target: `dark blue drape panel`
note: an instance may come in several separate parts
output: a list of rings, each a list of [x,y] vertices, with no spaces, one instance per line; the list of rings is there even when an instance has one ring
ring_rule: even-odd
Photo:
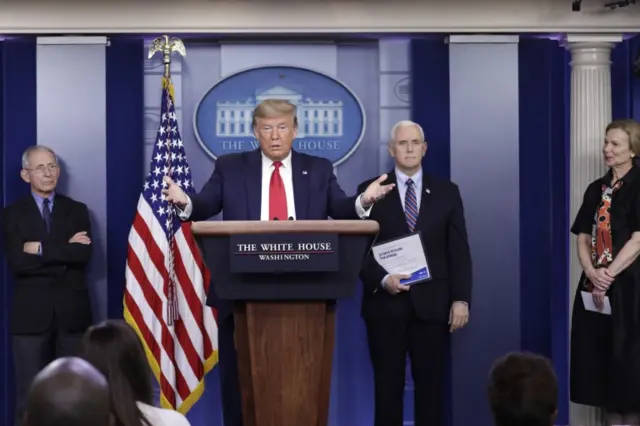
[[[446,179],[450,179],[450,109],[449,76],[449,47],[444,41],[444,37],[438,37],[434,39],[422,40],[412,40],[410,53],[411,69],[411,79],[412,121],[421,125],[425,132],[425,136],[428,143],[428,152],[423,161],[423,168],[430,173]]]
[[[519,44],[520,187],[521,295],[521,349],[544,355],[552,359],[559,379],[560,397],[559,417],[555,424],[568,424],[568,334],[569,318],[568,245],[567,241],[568,229],[568,187],[567,183],[568,153],[567,145],[568,111],[567,98],[568,54],[556,41],[543,39],[522,39]]]
[[[632,85],[634,77],[633,73],[632,64],[634,58],[630,39],[616,45],[612,51],[611,58],[612,110],[612,119],[632,118],[632,100],[633,92]]]
[[[631,84],[631,115],[635,120],[640,121],[640,69],[637,76],[633,74]],[[633,39],[629,40],[630,47],[631,61],[637,61],[639,69],[640,67],[640,36],[635,36]]]
[[[2,68],[1,73],[0,97],[2,101],[0,105],[2,157],[0,164],[0,171],[2,178],[2,187],[1,191],[3,207],[28,194],[27,185],[23,182],[19,174],[21,167],[21,155],[28,146],[37,144],[36,49],[35,39],[13,39],[3,41],[0,46]],[[11,308],[12,280],[5,261],[2,261],[2,290],[0,295],[2,311],[0,349],[2,360],[0,372],[0,424],[7,425],[13,424],[14,391],[10,336],[8,332],[8,315]]]
[[[107,272],[108,282],[107,293],[108,307],[107,312],[109,318],[123,318],[123,293],[125,282],[125,270],[129,231],[136,211],[137,202],[142,189],[144,161],[143,127],[144,111],[144,42],[142,38],[116,37],[110,37],[110,44],[106,49],[107,133],[107,229],[108,233],[107,246]]]
[[[411,79],[412,121],[417,123],[423,128],[428,145],[428,151],[422,162],[423,169],[427,172],[445,179],[450,179],[451,166],[450,161],[450,106],[449,47],[444,37],[436,36],[428,39],[417,39],[411,41],[410,55]],[[445,390],[445,425],[452,425],[452,390],[451,355],[448,356]],[[408,417],[413,419],[413,413]],[[405,413],[406,420],[409,413]]]

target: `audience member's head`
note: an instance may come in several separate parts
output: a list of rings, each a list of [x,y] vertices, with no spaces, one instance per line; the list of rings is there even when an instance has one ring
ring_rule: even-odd
[[[85,334],[83,341],[82,354],[85,359],[93,364],[109,380],[112,409],[117,424],[127,426],[141,426],[150,424],[137,406],[137,402],[153,405],[153,398],[152,377],[144,351],[140,341],[134,330],[123,321],[115,320],[108,320],[98,325],[90,327]]]
[[[557,413],[557,400],[558,396],[557,379],[552,366],[548,359],[540,356],[528,353],[511,353],[497,360],[494,364],[490,373],[488,391],[488,395],[496,426],[553,426]]]
[[[39,373],[32,382],[28,393],[25,414],[23,425],[28,426],[107,426],[111,424],[110,415],[109,386],[104,376],[86,361],[78,358],[61,358],[52,362]]]

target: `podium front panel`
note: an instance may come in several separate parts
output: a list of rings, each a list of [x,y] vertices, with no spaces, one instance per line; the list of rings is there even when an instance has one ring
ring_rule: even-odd
[[[232,266],[230,261],[234,248],[231,247],[232,240],[236,245],[240,240],[237,236],[219,235],[198,238],[198,243],[211,273],[211,278],[217,298],[229,300],[324,300],[350,297],[354,294],[363,261],[375,237],[374,235],[360,234],[341,235],[325,233],[325,237],[333,238],[334,245],[337,241],[337,249],[334,246],[338,267],[332,270],[316,271],[295,271],[290,268],[286,271],[276,267],[272,270],[264,269],[260,272],[235,272],[243,269],[237,263]]]

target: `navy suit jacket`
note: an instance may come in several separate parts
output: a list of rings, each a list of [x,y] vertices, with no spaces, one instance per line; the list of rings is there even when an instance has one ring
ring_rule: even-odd
[[[413,313],[425,321],[447,322],[451,303],[455,301],[467,302],[470,307],[472,288],[472,262],[468,240],[463,204],[459,189],[455,183],[432,176],[423,171],[422,194],[418,217],[415,231],[420,231],[424,250],[432,275],[432,281],[415,284],[410,291],[392,296],[385,290],[381,290],[381,281],[387,273],[375,260],[370,251],[366,257],[360,276],[364,286],[362,306],[362,314],[365,319],[409,317]],[[376,241],[384,242],[410,234],[398,189],[394,188],[386,197],[375,204],[370,212],[369,219],[377,221],[381,227]],[[388,178],[383,184],[398,183],[394,169],[388,173]],[[362,183],[358,189],[366,188],[374,179]]]
[[[206,220],[222,212],[224,220],[261,220],[262,156],[260,149],[252,151],[223,155],[217,159],[214,172],[199,194],[190,195],[192,210],[189,220],[194,221]],[[291,151],[291,162],[296,216],[297,220],[324,220],[330,217],[334,219],[359,219],[355,209],[356,196],[348,197],[340,187],[334,174],[331,162],[327,159]],[[219,317],[223,317],[231,313],[230,304],[216,298],[212,285],[206,303],[217,308]]]

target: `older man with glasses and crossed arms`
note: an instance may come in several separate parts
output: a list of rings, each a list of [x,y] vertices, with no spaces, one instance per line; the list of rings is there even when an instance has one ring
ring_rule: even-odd
[[[92,311],[86,279],[86,268],[92,253],[90,216],[86,205],[56,192],[60,171],[60,167],[56,155],[50,148],[40,145],[28,148],[23,154],[21,176],[30,187],[30,194],[5,208],[2,219],[6,258],[13,277],[13,296],[10,319],[16,386],[16,425],[21,421],[28,386],[41,369],[57,358],[73,355],[79,345],[84,331],[92,322]]]

